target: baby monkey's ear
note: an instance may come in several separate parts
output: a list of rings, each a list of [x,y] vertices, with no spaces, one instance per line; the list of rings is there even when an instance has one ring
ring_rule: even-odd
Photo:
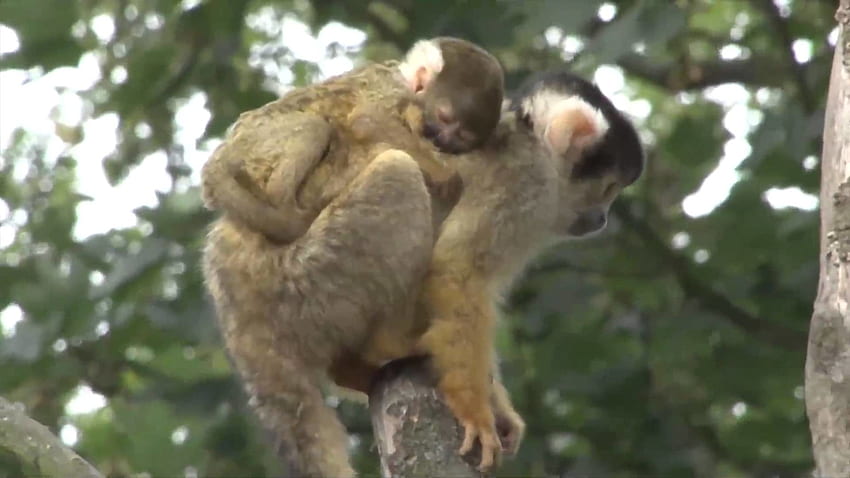
[[[578,154],[597,143],[607,132],[609,125],[601,111],[595,108],[578,96],[571,96],[559,101],[551,107],[545,120],[546,127],[543,132],[543,141],[555,152],[562,155],[571,149]]]
[[[420,40],[413,45],[406,55],[404,61],[398,66],[401,72],[411,90],[415,93],[420,93],[425,91],[430,85],[435,78],[442,70],[444,66],[444,62],[441,48],[435,40]]]

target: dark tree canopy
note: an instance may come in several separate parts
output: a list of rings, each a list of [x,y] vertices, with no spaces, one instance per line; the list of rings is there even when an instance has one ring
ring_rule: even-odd
[[[223,351],[199,273],[200,246],[211,215],[201,207],[197,170],[240,112],[261,105],[286,89],[341,71],[360,61],[395,58],[416,39],[448,33],[476,41],[497,55],[506,68],[510,87],[531,72],[564,64],[592,79],[636,120],[649,153],[646,174],[617,203],[608,230],[597,238],[556,247],[533,265],[507,302],[499,343],[507,385],[529,428],[520,455],[503,466],[503,476],[804,477],[813,465],[803,394],[806,335],[818,278],[818,172],[823,116],[836,30],[834,0],[468,0],[464,1],[270,0],[9,0],[0,2],[0,334],[0,393],[74,446],[75,450],[107,476],[269,476],[275,468]],[[378,473],[368,412],[360,406],[340,403],[351,433],[356,467],[365,473]],[[34,472],[0,451],[0,477],[17,477]]]

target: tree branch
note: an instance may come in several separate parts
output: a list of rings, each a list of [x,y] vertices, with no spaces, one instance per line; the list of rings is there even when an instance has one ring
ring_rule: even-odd
[[[793,39],[788,26],[788,21],[782,17],[778,6],[771,0],[753,0],[756,7],[762,11],[772,26],[772,29],[778,37],[784,47],[788,68],[794,81],[797,85],[797,90],[806,112],[810,113],[814,111],[815,105],[812,92],[808,86],[803,67],[796,60],[793,50]]]
[[[754,57],[744,60],[717,60],[691,63],[687,69],[678,62],[668,62],[664,63],[650,60],[641,55],[633,53],[624,56],[617,61],[619,65],[633,75],[655,84],[670,91],[693,90],[726,83],[734,83],[738,82],[751,85],[776,86],[782,86],[784,78],[784,70],[774,62]]]
[[[28,464],[38,471],[40,476],[60,478],[72,477],[77,478],[104,478],[101,474],[87,462],[65,445],[44,426],[24,414],[23,407],[16,406],[0,396],[0,449],[8,450],[18,457],[21,462]]]
[[[699,279],[686,259],[668,248],[665,242],[644,222],[633,216],[628,208],[620,202],[614,204],[613,209],[623,223],[638,234],[650,248],[668,264],[683,290],[689,295],[699,300],[705,308],[726,319],[739,328],[762,341],[790,350],[801,350],[805,343],[805,335],[800,331],[783,326],[754,315],[740,307],[730,299]]]
[[[835,18],[839,21],[839,36],[833,59],[824,124],[821,179],[820,206],[821,219],[819,281],[818,291],[811,320],[805,371],[805,399],[818,477],[850,476],[850,321],[850,232],[850,0],[842,0]]]
[[[478,478],[484,476],[466,461],[477,463],[480,458],[478,446],[466,459],[457,454],[461,444],[462,430],[452,414],[439,397],[424,358],[411,358],[393,362],[382,368],[374,383],[369,398],[374,433],[381,459],[381,473],[384,478],[435,477],[450,476],[454,478]]]

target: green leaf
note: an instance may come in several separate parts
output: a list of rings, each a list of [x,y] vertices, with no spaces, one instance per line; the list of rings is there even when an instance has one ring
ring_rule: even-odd
[[[32,362],[36,360],[40,357],[44,340],[45,330],[43,326],[33,321],[24,319],[15,326],[15,332],[13,336],[5,339],[0,343],[0,357],[4,357],[10,359],[23,362]]]
[[[146,470],[154,476],[175,476],[183,473],[186,466],[196,466],[202,462],[202,452],[204,427],[197,424],[197,420],[184,416],[178,418],[166,403],[160,401],[131,403],[121,402],[113,402],[116,424],[125,431],[127,447],[121,450],[121,456],[130,462],[135,469]],[[181,443],[174,440],[182,437],[186,439]]]
[[[71,35],[71,26],[79,19],[77,3],[72,1],[36,0],[7,0],[0,3],[0,22],[14,29],[19,36],[20,48],[16,52],[0,57],[0,68],[28,68],[39,66],[48,71],[60,66],[76,65],[84,50]]]
[[[631,50],[636,42],[640,41],[650,47],[663,44],[670,40],[686,26],[686,15],[683,9],[672,2],[641,2],[617,17],[587,44],[585,52],[594,56],[595,60],[601,63],[614,62]]]
[[[502,2],[506,7],[524,13],[524,21],[519,27],[530,34],[540,34],[548,28],[553,26],[561,28],[567,34],[573,34],[588,22],[595,17],[600,6],[603,2],[599,0],[531,0],[533,1],[516,2],[506,1]]]
[[[208,349],[178,345],[174,345],[165,350],[157,352],[153,360],[146,364],[164,375],[182,382],[190,383],[212,378],[218,378],[227,377],[230,372],[229,368],[214,368],[210,355],[219,352]]]
[[[707,110],[694,108],[693,112],[684,112],[674,125],[671,132],[659,146],[664,151],[664,160],[683,170],[678,179],[680,189],[689,192],[696,190],[706,175],[716,167],[717,161],[723,154],[723,142],[728,136],[720,125],[720,113],[714,109]]]
[[[105,277],[103,283],[92,292],[92,299],[97,300],[113,294],[117,291],[140,277],[153,268],[163,263],[166,257],[168,243],[162,239],[153,238],[145,241],[137,253],[121,257]]]

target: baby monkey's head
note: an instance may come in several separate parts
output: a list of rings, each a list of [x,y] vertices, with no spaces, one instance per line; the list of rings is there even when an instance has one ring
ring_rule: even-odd
[[[558,159],[563,173],[561,177],[559,218],[556,232],[569,237],[581,237],[601,230],[606,226],[609,207],[622,189],[636,181],[643,171],[644,153],[634,126],[595,85],[584,79],[565,71],[553,71],[531,78],[521,86],[511,100],[510,108],[533,129],[539,138]]]
[[[420,96],[423,108],[424,120],[422,135],[431,140],[440,151],[454,154],[466,152],[479,147],[491,134],[499,121],[504,92],[503,71],[497,59],[481,48],[465,40],[447,37],[440,37],[432,39],[419,41],[410,49],[399,68],[413,92]]]

